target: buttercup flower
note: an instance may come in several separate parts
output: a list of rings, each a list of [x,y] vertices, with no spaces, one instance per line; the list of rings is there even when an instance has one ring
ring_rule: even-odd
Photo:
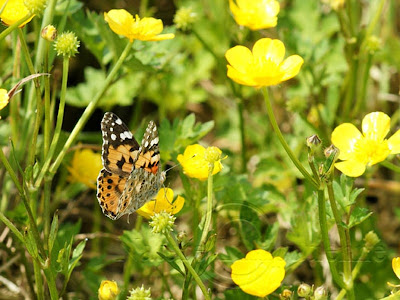
[[[236,5],[233,0],[229,0],[230,8],[236,22],[240,25],[248,27],[252,30],[257,30],[266,28],[275,27],[277,23],[277,16],[279,12],[280,8],[279,2],[275,0],[236,0]]]
[[[393,257],[392,263],[392,267],[394,272],[399,279],[400,279],[400,257],[395,257],[394,259]]]
[[[2,110],[9,102],[9,98],[7,90],[4,89],[0,89],[0,110]]]
[[[122,35],[128,38],[131,42],[135,39],[145,41],[158,41],[163,40],[175,38],[175,34],[160,34],[163,29],[163,24],[160,19],[150,18],[142,18],[141,20],[137,14],[134,18],[130,13],[123,9],[114,9],[106,13],[105,11],[104,16],[105,20],[109,25],[112,30],[117,34]]]
[[[274,257],[268,252],[261,249],[249,251],[245,258],[235,261],[231,267],[232,271],[231,275],[232,279],[245,293],[259,297],[263,297],[275,291],[280,285],[285,275],[285,268],[286,262],[280,257]]]
[[[168,188],[163,188],[159,190],[159,191],[156,197],[152,200],[144,205],[138,210],[136,212],[140,215],[148,219],[150,219],[153,215],[162,211],[165,211],[172,214],[177,214],[183,207],[185,200],[183,197],[179,196],[174,200],[174,193],[172,189]]]
[[[331,138],[332,143],[340,150],[339,159],[344,161],[335,164],[335,167],[347,176],[356,177],[361,176],[365,171],[366,167],[376,164],[386,159],[388,155],[400,153],[400,129],[390,139],[385,139],[390,129],[390,117],[381,112],[374,112],[365,116],[362,122],[362,133],[352,124],[348,123],[340,124],[333,132]]]
[[[0,16],[0,20],[8,26],[9,26],[15,23],[25,17],[30,13],[25,5],[23,0],[8,0],[8,1],[2,12]],[[18,27],[22,27],[29,22],[30,22],[34,16],[33,14],[30,18],[20,25]],[[0,0],[0,9],[5,4],[6,0]]]
[[[177,159],[181,164],[183,168],[183,172],[189,177],[196,178],[202,180],[207,180],[209,173],[209,166],[210,162],[207,160],[209,155],[206,158],[206,153],[208,153],[204,147],[198,144],[194,144],[186,147],[183,155],[181,154],[178,155]],[[221,160],[220,158],[216,160],[215,159],[212,175],[214,175],[221,171],[222,167]],[[212,152],[216,151],[220,154],[222,153],[221,150],[213,146]]]
[[[292,55],[283,60],[285,53],[285,46],[280,40],[267,38],[262,38],[254,44],[252,51],[246,47],[239,45],[228,50],[225,54],[225,56],[229,64],[227,66],[228,69],[227,76],[237,83],[248,86],[260,87],[265,86],[275,85],[292,78],[297,75],[303,63],[303,59],[298,55]]]
[[[116,282],[115,281],[103,280],[98,290],[98,299],[101,300],[115,300],[120,292],[120,291]]]
[[[99,172],[102,168],[101,154],[95,153],[89,149],[83,149],[75,151],[75,152],[71,162],[71,166],[67,168],[70,173],[68,180],[71,182],[80,182],[93,189],[96,189],[96,182]]]

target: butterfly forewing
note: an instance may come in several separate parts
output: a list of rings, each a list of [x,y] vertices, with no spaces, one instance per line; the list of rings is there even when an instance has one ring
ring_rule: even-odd
[[[123,215],[132,213],[149,201],[155,196],[165,180],[165,173],[160,170],[160,162],[159,141],[157,128],[154,122],[150,121],[143,138],[141,148],[138,144],[127,127],[118,116],[109,112],[104,115],[101,125],[103,137],[103,148],[102,157],[104,169],[102,169],[98,177],[97,196],[101,207],[105,215],[114,220],[119,218]]]
[[[105,169],[112,173],[128,177],[133,168],[133,163],[137,158],[139,147],[139,145],[128,128],[118,116],[110,112],[106,112],[102,120],[101,125],[103,138],[102,157],[103,165]]]

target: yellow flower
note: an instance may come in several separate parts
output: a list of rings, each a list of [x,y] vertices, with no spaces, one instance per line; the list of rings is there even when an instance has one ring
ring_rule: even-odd
[[[344,161],[336,163],[334,166],[347,176],[356,177],[361,176],[367,167],[378,163],[386,159],[388,155],[400,153],[400,129],[390,139],[385,139],[390,129],[390,117],[381,112],[374,112],[365,116],[362,122],[362,134],[353,124],[347,123],[339,125],[333,132],[331,137],[332,143],[340,150],[339,159]]]
[[[80,182],[93,189],[96,189],[96,182],[99,172],[102,168],[101,154],[95,153],[89,149],[81,149],[75,151],[74,155],[71,162],[71,166],[67,168],[71,175],[68,178],[70,182]]]
[[[115,300],[120,292],[120,291],[116,282],[115,281],[103,280],[98,290],[98,299],[101,300]]]
[[[279,2],[275,0],[236,0],[236,5],[233,0],[229,0],[229,5],[236,22],[240,25],[248,27],[252,30],[259,30],[259,29],[275,27],[277,23],[277,16],[279,12],[280,8]]]
[[[206,151],[206,148],[198,144],[194,144],[186,147],[183,155],[181,154],[178,155],[177,159],[181,164],[183,168],[183,172],[189,177],[196,178],[202,180],[207,180],[209,173],[210,162],[206,159],[210,159],[205,155],[210,151]],[[222,165],[219,159],[215,160],[212,175],[214,175],[222,170]],[[213,152],[216,151],[220,154],[222,153],[221,150],[213,146]]]
[[[399,279],[400,279],[400,257],[395,257],[394,259],[393,257],[392,263],[392,267],[394,272]]]
[[[232,271],[231,275],[232,279],[245,293],[259,297],[264,297],[277,289],[280,285],[285,275],[285,268],[286,262],[280,257],[274,257],[268,252],[261,249],[249,251],[245,258],[235,261],[231,267]]]
[[[228,71],[227,76],[237,83],[244,85],[258,87],[275,85],[292,78],[297,75],[303,63],[303,59],[298,55],[293,55],[284,60],[285,50],[285,46],[280,40],[267,38],[262,38],[254,44],[252,51],[246,47],[242,46],[236,46],[228,50],[225,55],[229,65],[227,65]]]
[[[25,5],[23,0],[8,0],[8,1],[3,11],[0,16],[2,22],[9,26],[15,23],[29,14],[29,12]],[[30,18],[20,25],[18,27],[22,27],[30,21],[34,16],[33,14]],[[0,9],[5,4],[6,0],[0,0]]]
[[[144,41],[158,41],[163,40],[170,39],[174,38],[174,34],[160,34],[163,29],[163,24],[160,19],[150,18],[142,18],[141,20],[137,14],[134,18],[130,13],[123,9],[114,9],[106,13],[105,11],[104,16],[105,20],[113,31],[118,34],[127,37],[131,42],[136,39]]]
[[[149,219],[157,213],[164,211],[173,214],[177,214],[183,207],[185,200],[183,197],[179,196],[174,200],[174,193],[172,189],[168,188],[163,188],[159,190],[159,191],[156,197],[152,200],[141,207],[137,212],[140,215],[148,219]]]
[[[9,102],[9,98],[7,90],[4,89],[0,89],[0,110],[2,110]]]

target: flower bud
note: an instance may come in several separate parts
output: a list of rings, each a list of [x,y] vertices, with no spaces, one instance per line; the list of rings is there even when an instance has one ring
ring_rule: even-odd
[[[326,289],[322,286],[321,286],[317,288],[314,293],[314,299],[317,300],[324,300],[328,299],[328,297]]]
[[[369,251],[370,251],[374,248],[376,244],[380,242],[380,240],[378,236],[377,236],[375,232],[371,231],[369,231],[366,235],[364,239],[365,243],[365,248]]]
[[[117,284],[115,281],[103,280],[98,290],[98,299],[101,300],[115,300],[120,292]]]
[[[290,300],[292,298],[293,292],[288,289],[284,289],[280,295],[279,296],[281,300]]]
[[[76,36],[73,32],[65,32],[67,33],[62,33],[57,39],[54,45],[55,50],[57,51],[57,55],[62,55],[66,57],[72,57],[78,52],[78,48],[80,44]]]
[[[174,224],[176,217],[171,214],[164,211],[157,213],[151,217],[151,222],[150,220],[149,224],[152,228],[152,232],[155,233],[166,233],[173,230],[172,228]]]
[[[151,290],[150,288],[146,290],[143,285],[139,288],[133,289],[130,291],[130,295],[127,298],[127,300],[152,300],[151,295]]]
[[[206,147],[205,153],[205,157],[204,155],[205,160],[211,164],[213,164],[219,160],[221,159],[221,150],[220,150],[216,147],[212,146],[207,148]]]
[[[56,39],[57,35],[57,31],[56,28],[52,25],[48,25],[44,27],[41,32],[41,37],[50,42],[52,42]]]
[[[180,29],[184,31],[189,30],[191,29],[192,25],[196,20],[197,18],[197,14],[189,7],[181,7],[176,13],[173,21],[176,26],[176,28]]]
[[[319,135],[314,134],[306,139],[307,148],[308,147],[312,149],[312,150],[316,150],[321,144],[322,142],[318,136]]]
[[[302,298],[310,297],[313,291],[311,286],[306,283],[302,283],[298,288],[297,293],[299,297],[304,297]]]
[[[367,51],[371,54],[373,54],[377,51],[381,49],[382,45],[382,41],[379,37],[372,35],[366,41],[366,47]]]
[[[31,15],[41,15],[46,7],[46,4],[47,0],[25,0],[23,1],[25,6]]]

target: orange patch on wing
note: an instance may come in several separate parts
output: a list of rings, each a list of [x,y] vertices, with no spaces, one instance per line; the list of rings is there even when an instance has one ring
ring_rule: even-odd
[[[116,217],[118,210],[118,205],[120,197],[125,185],[127,179],[111,173],[103,169],[100,174],[98,181],[97,198],[98,196],[99,203],[105,214],[110,214]]]

